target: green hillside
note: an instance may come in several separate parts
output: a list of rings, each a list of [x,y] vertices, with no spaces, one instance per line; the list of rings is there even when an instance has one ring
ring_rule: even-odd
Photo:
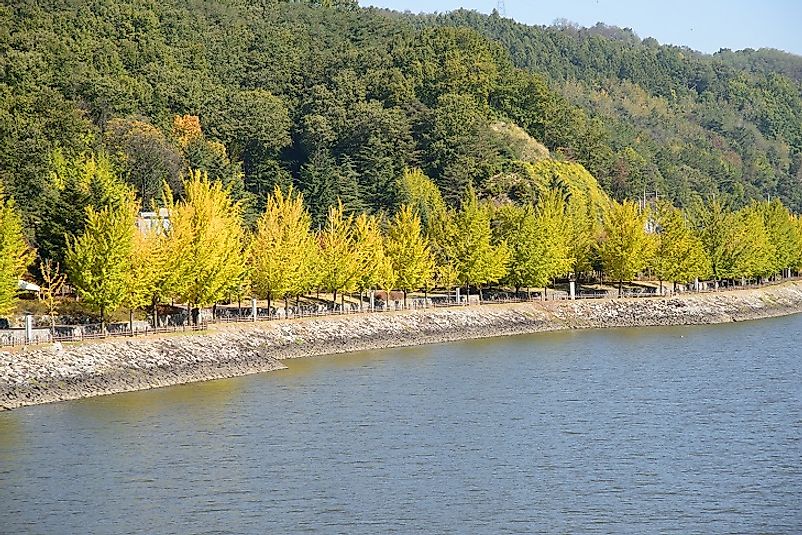
[[[78,172],[88,155],[103,153],[147,205],[159,193],[163,180],[178,187],[182,173],[198,167],[231,187],[253,221],[273,185],[294,185],[303,191],[316,225],[339,196],[347,212],[395,210],[399,200],[397,182],[405,168],[419,167],[438,184],[447,203],[457,204],[470,183],[482,194],[500,194],[505,184],[534,196],[539,188],[522,186],[546,158],[583,164],[610,195],[621,200],[654,190],[682,205],[717,191],[729,192],[736,206],[770,194],[796,210],[802,209],[802,98],[798,57],[769,51],[725,52],[711,56],[657,43],[617,28],[529,27],[499,17],[461,11],[439,16],[416,16],[358,7],[353,1],[283,2],[272,0],[5,0],[0,8],[0,182],[15,198],[29,236],[44,258],[60,246],[48,226],[54,206],[73,203],[54,177]],[[565,183],[581,175],[573,164],[549,170]]]

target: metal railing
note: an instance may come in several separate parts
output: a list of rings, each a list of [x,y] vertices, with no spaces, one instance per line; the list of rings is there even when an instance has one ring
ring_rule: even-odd
[[[77,343],[87,341],[147,336],[161,334],[185,332],[196,332],[208,330],[208,322],[203,322],[197,325],[180,325],[176,326],[136,328],[132,330],[127,328],[110,331],[98,328],[96,332],[87,332],[87,328],[100,327],[96,325],[78,325],[72,334],[54,334],[50,332],[37,332],[27,338],[23,329],[15,329],[9,332],[0,331],[0,347],[15,347],[53,343]],[[59,326],[63,331],[63,326]],[[36,329],[41,331],[44,329]]]
[[[477,295],[471,295],[470,303],[464,294],[459,302],[453,296],[445,299],[419,298],[410,299],[405,307],[400,301],[390,301],[372,309],[368,306],[357,306],[330,308],[312,310],[308,307],[279,313],[242,314],[249,309],[238,309],[236,314],[219,314],[212,318],[202,320],[198,325],[186,324],[159,327],[131,328],[118,328],[112,331],[100,329],[99,325],[58,326],[58,331],[68,327],[75,329],[72,334],[34,333],[27,340],[22,329],[0,331],[0,347],[14,347],[58,342],[69,343],[115,338],[136,337],[171,333],[207,331],[210,324],[247,323],[306,318],[372,314],[401,311],[513,303],[522,303],[550,301],[614,299],[623,298],[663,298],[675,295],[724,292],[763,288],[791,281],[800,281],[802,277],[790,277],[782,280],[743,284],[719,284],[717,288],[712,281],[702,281],[697,289],[685,289],[675,293],[668,287],[664,293],[657,291],[625,291],[619,296],[617,290],[607,291],[578,291],[573,298],[563,290],[549,293],[534,292],[526,295],[514,295],[489,293],[481,300],[476,299]]]

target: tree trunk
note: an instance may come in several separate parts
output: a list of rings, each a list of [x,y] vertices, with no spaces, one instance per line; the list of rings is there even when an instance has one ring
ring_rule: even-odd
[[[101,305],[100,310],[100,316],[101,330],[101,334],[105,334],[105,307]]]
[[[403,309],[406,310],[407,304],[407,291],[405,290],[403,290]]]
[[[618,287],[618,297],[620,298],[622,297],[623,287],[623,281],[621,280],[619,280]]]
[[[131,336],[135,335],[134,334],[134,310],[133,308],[129,308],[129,328]]]
[[[286,294],[284,297],[284,305],[285,319],[288,319],[289,317],[288,301],[288,297]]]
[[[345,306],[344,302],[345,292],[341,292],[341,309],[345,314]]]
[[[660,294],[662,297],[663,293],[663,282],[661,278],[659,282],[659,288]]]
[[[296,315],[298,316],[302,315],[300,313],[300,294],[299,294],[297,295],[296,296]]]
[[[481,284],[479,285],[478,286],[479,302],[481,305],[483,296],[482,293],[482,288]]]
[[[152,300],[153,314],[153,323],[154,329],[158,328],[158,304],[156,299],[155,298]]]
[[[337,310],[336,309],[337,293],[337,292],[336,288],[333,292],[333,309]]]
[[[428,289],[425,288],[424,291],[424,309],[427,308],[428,293]]]
[[[271,306],[272,300],[272,292],[268,292],[267,295],[267,301],[268,318],[269,320],[272,316]],[[258,314],[258,309],[257,312]]]

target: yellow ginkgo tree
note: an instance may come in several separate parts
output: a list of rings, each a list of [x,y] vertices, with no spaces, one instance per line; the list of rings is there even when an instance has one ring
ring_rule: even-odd
[[[277,186],[272,194],[268,196],[265,210],[257,222],[257,227],[250,244],[249,266],[253,292],[257,295],[268,300],[268,309],[272,300],[285,299],[285,308],[289,296],[299,296],[315,285],[317,248],[315,237],[311,230],[311,217],[304,207],[302,195],[290,189],[286,194]]]
[[[388,229],[386,250],[395,278],[395,286],[404,292],[404,304],[406,308],[406,298],[408,292],[424,287],[434,276],[435,265],[427,238],[423,235],[420,218],[412,208],[403,204],[391,221]]]
[[[23,235],[21,220],[16,210],[13,200],[6,197],[0,184],[0,315],[8,314],[13,308],[16,300],[17,285],[34,256]]]
[[[68,240],[66,256],[66,265],[69,281],[76,291],[80,299],[99,312],[101,327],[104,331],[107,315],[115,311],[124,301],[130,280],[134,242],[137,205],[131,192],[126,201],[116,206],[108,204],[97,210],[91,206],[86,207],[86,224],[81,234]]]
[[[245,275],[245,241],[241,218],[241,206],[231,198],[228,191],[218,182],[209,181],[206,172],[192,171],[184,182],[184,199],[177,203],[169,188],[165,188],[165,202],[169,215],[169,227],[166,233],[164,248],[166,270],[173,274],[174,285],[170,293],[187,305],[191,317],[194,308],[212,305],[240,286]]]
[[[355,290],[360,270],[359,255],[356,247],[354,219],[352,215],[345,216],[342,203],[338,202],[335,206],[330,207],[325,225],[318,235],[319,247],[318,267],[321,277],[321,285],[324,290],[332,292],[335,304],[338,292],[342,294],[341,301],[344,307],[344,293]]]
[[[381,231],[378,217],[361,214],[355,219],[354,232],[354,239],[358,271],[355,285],[360,294],[360,309],[363,301],[363,292],[377,289],[390,290],[394,284],[394,275],[391,263],[386,253],[386,240]]]

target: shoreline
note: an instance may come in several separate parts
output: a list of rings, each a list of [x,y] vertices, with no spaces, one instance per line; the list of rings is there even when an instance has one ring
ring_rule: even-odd
[[[476,306],[284,320],[264,322],[215,325],[204,333],[133,339],[121,339],[56,348],[43,348],[13,353],[0,351],[0,411],[32,405],[260,373],[286,368],[282,361],[293,358],[335,355],[363,350],[402,347],[473,339],[574,329],[722,324],[802,313],[802,282],[787,282],[764,288],[701,294],[689,294],[664,298],[534,302],[510,304],[485,304]]]

